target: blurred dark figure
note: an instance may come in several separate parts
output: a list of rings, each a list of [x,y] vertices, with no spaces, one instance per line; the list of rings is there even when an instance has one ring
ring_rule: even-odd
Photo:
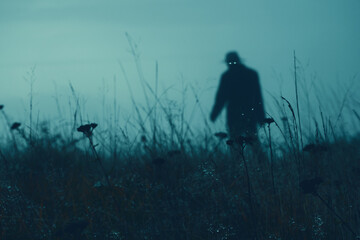
[[[228,67],[228,70],[222,74],[219,87],[216,96],[215,103],[210,118],[212,122],[214,122],[225,106],[227,109],[227,123],[229,134],[232,139],[241,135],[243,136],[256,137],[257,125],[262,123],[265,117],[263,103],[259,81],[259,78],[257,72],[245,66],[241,61],[237,53],[235,52],[229,52],[226,56],[225,61]]]

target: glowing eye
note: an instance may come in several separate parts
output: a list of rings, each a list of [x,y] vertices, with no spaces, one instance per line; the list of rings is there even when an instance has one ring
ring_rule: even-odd
[[[229,66],[230,65],[233,63],[229,62]]]
[[[237,62],[234,62],[234,64],[237,64]]]

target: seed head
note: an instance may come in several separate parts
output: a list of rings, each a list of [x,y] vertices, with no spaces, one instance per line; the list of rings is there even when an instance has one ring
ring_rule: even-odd
[[[237,144],[242,145],[250,144],[250,146],[253,142],[255,140],[251,137],[247,136],[238,136],[235,140]]]
[[[95,123],[91,123],[90,125],[92,129],[93,130],[99,125]]]
[[[233,146],[234,142],[234,141],[230,139],[231,140],[227,140],[226,143],[227,145],[232,146]]]
[[[284,122],[288,121],[288,118],[287,117],[283,117],[280,119]]]
[[[221,140],[222,140],[228,137],[228,134],[224,132],[218,132],[214,134],[215,136]]]
[[[76,131],[80,132],[84,133],[84,134],[90,131],[91,127],[91,125],[89,124],[85,124],[87,125],[82,125],[76,129],[78,130]]]
[[[98,126],[96,123],[92,123],[90,124],[81,125],[81,126],[77,128],[78,133],[79,132],[81,132],[88,137],[92,136],[92,133],[94,129]]]
[[[263,120],[263,124],[264,123],[270,124],[275,122],[273,118],[266,118]]]
[[[10,129],[13,130],[14,130],[18,129],[21,125],[21,123],[16,122],[14,123],[13,123]]]

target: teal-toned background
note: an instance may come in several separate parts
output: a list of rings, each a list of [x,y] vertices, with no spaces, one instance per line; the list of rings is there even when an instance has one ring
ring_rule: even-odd
[[[23,79],[28,77],[27,73],[35,65],[34,100],[34,118],[56,119],[60,116],[71,116],[69,102],[72,97],[69,87],[70,81],[80,98],[84,119],[100,121],[104,113],[104,101],[106,97],[107,112],[111,112],[115,93],[119,119],[125,119],[133,114],[129,91],[119,64],[123,64],[132,88],[136,102],[140,105],[146,105],[126,32],[138,48],[139,57],[145,80],[155,89],[155,65],[158,60],[159,94],[168,88],[167,99],[181,101],[183,91],[188,85],[188,93],[185,99],[190,117],[195,101],[190,85],[196,90],[204,113],[208,115],[212,106],[220,75],[226,68],[222,61],[227,51],[232,50],[238,51],[245,64],[259,71],[267,112],[275,114],[276,110],[272,103],[272,95],[278,97],[282,94],[294,103],[293,54],[294,49],[298,58],[300,89],[309,93],[311,112],[305,94],[301,95],[304,119],[310,119],[306,114],[310,113],[319,118],[319,105],[330,116],[336,117],[341,108],[343,98],[349,88],[342,116],[351,115],[353,109],[359,109],[359,79],[356,75],[360,68],[360,0],[272,0],[225,0],[221,1],[207,0],[109,0],[105,1],[83,0],[42,1],[30,0],[0,0],[0,104],[5,104],[7,113],[12,119],[24,122],[29,121],[29,82]],[[197,110],[191,123],[195,125],[204,118]],[[219,130],[224,128],[224,121],[220,119],[214,127]],[[61,115],[55,104],[55,97],[61,104]]]

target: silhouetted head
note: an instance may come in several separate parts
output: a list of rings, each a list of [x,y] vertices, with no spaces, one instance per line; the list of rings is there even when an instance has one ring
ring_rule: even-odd
[[[231,52],[229,52],[226,54],[225,61],[229,68],[230,67],[236,66],[240,64],[241,64],[241,60],[237,53],[238,52],[233,51]]]

